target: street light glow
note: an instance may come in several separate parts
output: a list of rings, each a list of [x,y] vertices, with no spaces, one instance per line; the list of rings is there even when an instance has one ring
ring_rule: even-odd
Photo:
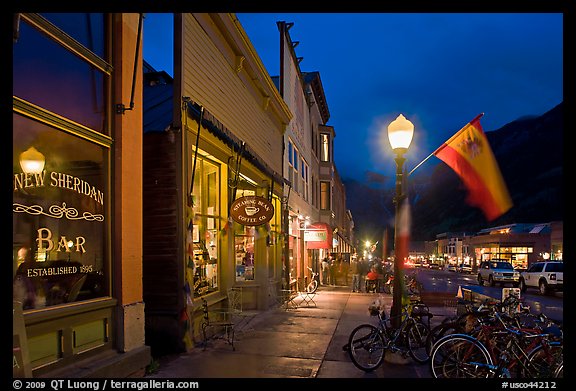
[[[395,152],[400,153],[405,153],[409,147],[411,143],[413,137],[414,131],[414,125],[401,114],[389,124],[388,129],[388,137],[392,148]]]

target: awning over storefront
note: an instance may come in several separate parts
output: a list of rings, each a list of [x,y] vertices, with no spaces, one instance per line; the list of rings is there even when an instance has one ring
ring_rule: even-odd
[[[306,243],[306,249],[332,249],[332,228],[326,223],[321,222],[317,222],[308,226],[304,231],[304,240]]]

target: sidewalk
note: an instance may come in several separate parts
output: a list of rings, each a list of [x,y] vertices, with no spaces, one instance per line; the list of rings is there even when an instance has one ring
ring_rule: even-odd
[[[368,293],[351,293],[349,287],[320,286],[315,297],[316,307],[301,307],[287,311],[280,308],[274,308],[259,314],[250,324],[248,330],[236,336],[235,351],[222,340],[213,340],[205,351],[199,346],[189,352],[160,358],[158,371],[146,376],[150,378],[186,378],[190,379],[207,378],[431,378],[428,365],[417,363],[388,352],[384,364],[369,374],[355,367],[343,349],[353,328],[362,323],[375,322],[377,318],[369,316],[368,305],[379,296],[384,297],[388,314],[392,301],[392,295]],[[438,305],[430,308],[430,312],[435,315],[432,319],[432,325],[439,323],[447,315],[455,314],[455,309]]]

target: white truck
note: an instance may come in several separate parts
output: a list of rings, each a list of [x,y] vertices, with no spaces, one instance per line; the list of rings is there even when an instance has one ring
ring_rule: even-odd
[[[525,271],[521,273],[520,280],[520,288],[523,293],[529,287],[537,288],[542,296],[554,291],[563,291],[563,262],[559,261],[547,261],[545,262],[537,262],[533,264]]]

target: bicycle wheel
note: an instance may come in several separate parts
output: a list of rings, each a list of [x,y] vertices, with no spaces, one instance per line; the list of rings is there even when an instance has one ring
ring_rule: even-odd
[[[464,333],[464,330],[460,323],[456,321],[450,321],[452,322],[442,323],[432,328],[427,336],[426,347],[428,355],[430,355],[435,343],[441,338],[447,335],[451,334],[460,333]]]
[[[310,293],[315,293],[318,287],[318,281],[315,279],[314,279],[308,284],[307,288],[307,292]]]
[[[563,364],[563,345],[558,342],[551,342],[547,344],[538,346],[529,353],[528,356],[526,368],[523,368],[521,375],[522,378],[548,378],[563,377]]]
[[[470,336],[463,334],[450,334],[439,339],[433,347],[430,357],[430,366],[432,374],[434,378],[485,378],[493,376],[490,370],[493,368],[493,363],[489,353],[484,345],[476,339]]]
[[[386,347],[383,336],[378,328],[370,324],[363,324],[354,328],[349,337],[349,348],[348,352],[351,360],[356,367],[367,372],[372,371],[381,365],[384,359]]]
[[[409,327],[406,334],[407,342],[408,347],[410,356],[417,362],[422,364],[427,362],[430,358],[427,347],[427,339],[430,333],[430,329],[425,323],[414,321]]]

